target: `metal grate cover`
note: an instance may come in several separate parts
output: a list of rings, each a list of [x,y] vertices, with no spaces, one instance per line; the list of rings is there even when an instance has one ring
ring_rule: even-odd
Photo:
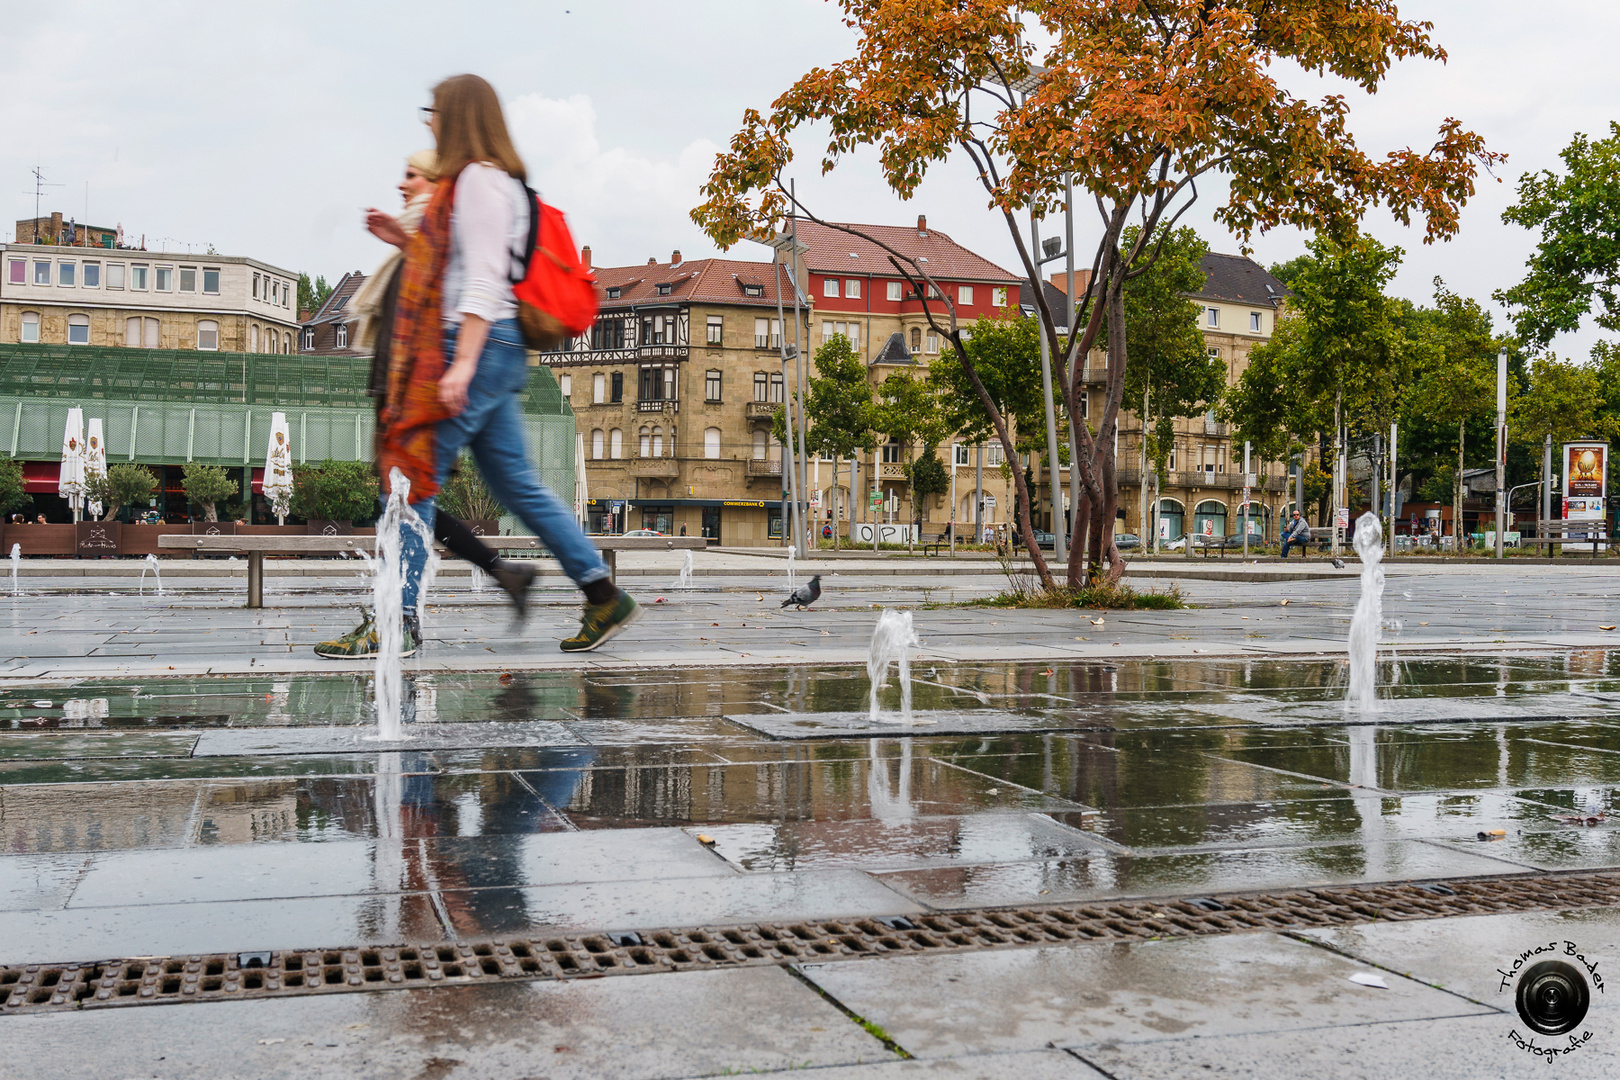
[[[477,942],[180,956],[0,967],[0,1015],[135,1005],[457,985],[505,979],[563,979],[963,951],[1106,940],[1137,940],[1258,930],[1292,930],[1390,920],[1620,905],[1620,873],[1577,872],[1380,885],[1363,885],[1265,893],[969,910],[914,915],[573,935],[547,935]]]

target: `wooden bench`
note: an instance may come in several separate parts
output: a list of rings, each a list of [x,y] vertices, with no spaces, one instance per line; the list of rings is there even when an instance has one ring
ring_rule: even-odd
[[[377,537],[370,535],[275,536],[166,534],[159,538],[159,547],[190,551],[201,554],[245,553],[247,557],[247,608],[263,608],[263,560],[266,553],[290,555],[372,554]],[[616,578],[616,554],[620,551],[702,549],[708,546],[704,537],[645,537],[591,536],[590,540],[601,553],[611,576]],[[544,546],[538,538],[530,536],[481,536],[480,540],[491,548],[504,551],[545,551]]]

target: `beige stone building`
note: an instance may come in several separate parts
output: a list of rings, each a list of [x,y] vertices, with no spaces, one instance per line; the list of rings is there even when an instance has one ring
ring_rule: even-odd
[[[12,243],[0,245],[0,343],[280,353],[296,351],[298,330],[295,307],[298,274],[248,257],[153,252],[131,248]]]

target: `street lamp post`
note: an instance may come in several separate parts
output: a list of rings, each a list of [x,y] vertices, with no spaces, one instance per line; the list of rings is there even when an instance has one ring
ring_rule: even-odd
[[[1505,347],[1499,350],[1497,370],[1497,431],[1495,480],[1496,484],[1496,513],[1495,556],[1498,560],[1504,557],[1504,548],[1507,501],[1505,497],[1505,458],[1507,437],[1506,402],[1507,352]]]

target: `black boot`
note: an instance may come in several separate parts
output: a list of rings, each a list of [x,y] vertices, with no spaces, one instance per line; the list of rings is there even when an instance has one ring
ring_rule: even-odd
[[[526,619],[528,612],[528,590],[537,574],[536,568],[531,564],[499,560],[491,570],[491,574],[497,583],[509,596],[519,620]]]

